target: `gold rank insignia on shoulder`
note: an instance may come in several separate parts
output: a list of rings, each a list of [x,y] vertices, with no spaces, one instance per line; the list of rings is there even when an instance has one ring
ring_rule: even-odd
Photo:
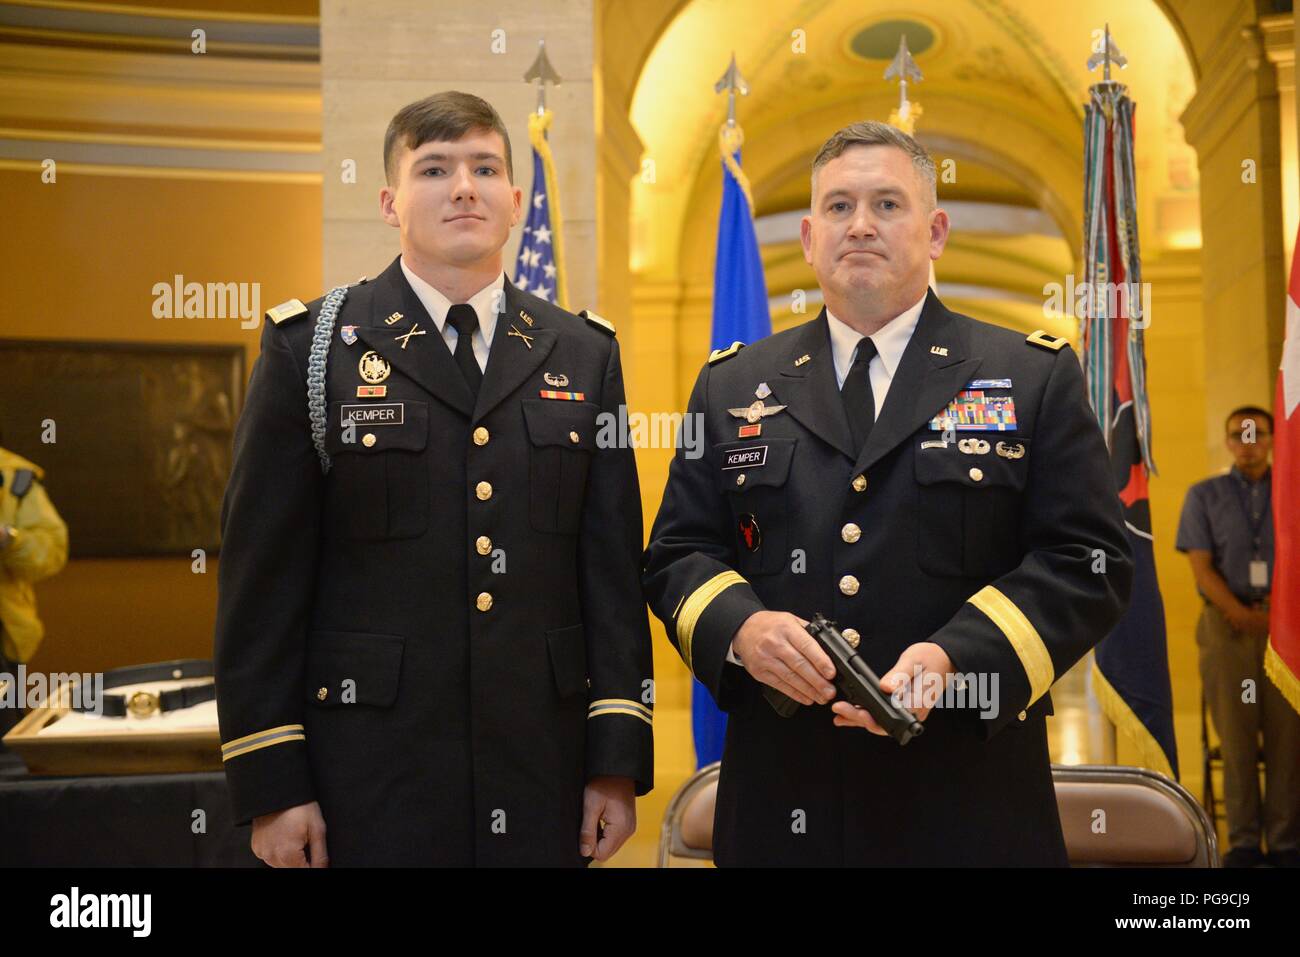
[[[1062,337],[1059,337],[1048,334],[1045,330],[1039,329],[1027,336],[1026,342],[1051,351],[1058,351],[1068,344],[1068,340]]]
[[[583,310],[578,314],[588,322],[588,323],[612,336],[616,335],[616,331],[614,325],[609,321],[589,310]]]
[[[794,363],[795,367],[799,367],[808,362],[811,361],[811,357],[809,354],[805,354],[800,357],[796,359]]]
[[[307,314],[308,308],[298,299],[294,298],[274,306],[266,312],[266,316],[277,326],[285,322]]]
[[[745,344],[739,341],[733,341],[732,344],[724,349],[713,350],[710,354],[707,361],[711,365],[724,360],[738,353],[740,349],[744,348]]]

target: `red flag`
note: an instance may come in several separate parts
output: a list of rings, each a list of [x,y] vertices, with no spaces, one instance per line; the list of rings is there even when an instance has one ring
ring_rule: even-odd
[[[1296,710],[1300,712],[1300,504],[1296,501],[1300,487],[1300,245],[1299,241],[1293,257],[1286,314],[1286,329],[1282,360],[1276,388],[1272,507],[1275,536],[1275,559],[1271,591],[1270,642],[1266,657],[1266,672]]]

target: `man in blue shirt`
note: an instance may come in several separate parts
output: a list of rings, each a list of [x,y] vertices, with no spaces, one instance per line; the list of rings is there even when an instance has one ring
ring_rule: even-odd
[[[1267,781],[1263,801],[1263,835],[1269,848],[1267,862],[1279,866],[1300,866],[1300,718],[1263,671],[1269,624],[1268,603],[1274,553],[1269,456],[1272,445],[1272,416],[1262,408],[1242,407],[1228,416],[1226,446],[1235,461],[1228,473],[1197,483],[1187,492],[1175,547],[1189,556],[1199,592],[1205,602],[1197,629],[1201,676],[1211,716],[1222,743],[1225,795],[1230,849],[1224,860],[1225,867],[1254,866],[1266,862],[1260,849],[1261,804],[1257,763],[1261,730]]]

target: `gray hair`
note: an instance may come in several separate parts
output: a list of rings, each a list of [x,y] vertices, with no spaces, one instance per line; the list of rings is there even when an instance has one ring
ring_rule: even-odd
[[[930,209],[937,207],[937,177],[936,166],[928,151],[911,136],[895,127],[878,121],[864,121],[849,125],[837,131],[822,145],[812,164],[812,190],[815,195],[817,173],[822,167],[851,147],[884,145],[898,148],[910,157],[915,170],[922,183]]]

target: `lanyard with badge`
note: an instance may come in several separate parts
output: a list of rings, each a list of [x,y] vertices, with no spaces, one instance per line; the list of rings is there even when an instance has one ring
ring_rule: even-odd
[[[1253,557],[1248,566],[1248,583],[1251,589],[1261,596],[1266,592],[1269,582],[1268,562],[1262,558],[1262,531],[1265,521],[1271,517],[1271,497],[1266,497],[1264,507],[1258,516],[1253,516],[1247,499],[1252,497],[1253,490],[1261,486],[1261,481],[1248,485],[1238,482],[1238,500],[1244,513],[1251,538]]]

